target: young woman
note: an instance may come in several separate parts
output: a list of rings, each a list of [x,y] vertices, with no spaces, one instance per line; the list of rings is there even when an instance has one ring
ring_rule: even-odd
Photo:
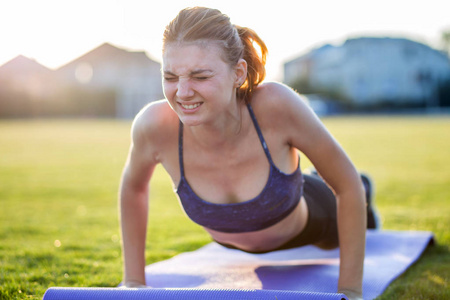
[[[229,18],[218,10],[198,7],[184,10],[165,28],[162,71],[165,99],[148,105],[137,115],[132,128],[132,144],[121,182],[120,195],[121,220],[124,260],[124,284],[128,287],[145,286],[145,246],[149,189],[148,184],[155,166],[161,163],[172,179],[177,194],[187,215],[195,222],[203,226],[213,239],[224,246],[259,253],[311,244],[328,249],[340,246],[340,274],[338,290],[353,299],[361,297],[366,224],[366,194],[370,195],[370,181],[362,177],[369,189],[365,189],[360,176],[346,154],[299,95],[286,86],[276,83],[262,83],[265,73],[266,46],[254,31],[231,24]],[[320,176],[301,174],[298,150],[310,159]]]

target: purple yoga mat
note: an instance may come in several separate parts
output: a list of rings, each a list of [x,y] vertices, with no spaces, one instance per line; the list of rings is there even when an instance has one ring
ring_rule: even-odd
[[[287,291],[261,290],[228,290],[212,289],[208,290],[196,289],[129,289],[107,288],[49,288],[45,294],[43,300],[120,300],[196,300],[204,299],[219,300],[316,300],[341,300],[348,299],[342,294],[313,293],[309,292]]]
[[[211,243],[193,252],[183,253],[165,261],[152,264],[146,267],[146,280],[148,285],[157,288],[185,288],[208,289],[220,288],[231,289],[249,289],[280,290],[331,293],[336,293],[339,270],[339,249],[329,250],[322,250],[313,246],[307,246],[293,249],[277,251],[264,254],[251,254],[236,250],[223,247],[216,243]],[[433,235],[429,232],[387,231],[368,230],[367,235],[363,288],[364,299],[372,299],[380,295],[392,281],[407,269],[411,264],[415,262],[433,239]]]
[[[339,250],[322,250],[313,246],[308,246],[262,254],[251,254],[223,247],[215,243],[211,243],[195,251],[180,254],[170,259],[152,264],[146,267],[146,280],[151,289],[104,289],[50,288],[44,296],[44,300],[62,299],[66,300],[75,299],[159,299],[163,300],[178,299],[259,299],[275,299],[279,300],[302,299],[345,299],[341,294],[336,294],[339,269]],[[425,249],[434,240],[431,232],[383,231],[369,230],[367,234],[366,255],[364,269],[363,294],[364,299],[373,299],[380,295],[388,285],[418,259]]]

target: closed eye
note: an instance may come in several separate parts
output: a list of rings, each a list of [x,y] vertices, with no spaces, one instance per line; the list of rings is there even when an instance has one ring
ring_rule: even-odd
[[[177,79],[179,78],[175,77],[164,76],[164,80],[169,82],[173,82],[177,81]]]
[[[202,81],[209,79],[209,77],[206,77],[198,76],[194,78],[197,80]]]

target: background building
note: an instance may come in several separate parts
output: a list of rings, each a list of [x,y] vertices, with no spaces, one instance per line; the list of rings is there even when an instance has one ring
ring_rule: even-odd
[[[147,56],[145,52],[133,52],[105,43],[80,57],[55,70],[51,70],[30,59],[23,56],[19,56],[0,67],[0,117],[58,116],[75,116],[133,118],[140,109],[150,102],[161,99],[163,95],[160,68],[160,64]]]
[[[53,93],[54,87],[51,83],[53,79],[53,74],[51,70],[32,60],[20,55],[6,63],[0,67],[0,117],[5,116],[13,117],[20,116],[29,116],[38,114],[43,104]]]
[[[419,106],[434,107],[441,106],[446,103],[440,92],[441,87],[450,79],[450,63],[447,55],[418,42],[400,38],[357,38],[348,40],[340,46],[326,45],[288,62],[284,66],[284,74],[285,82],[295,87],[301,93],[323,94],[328,98],[334,99],[353,107],[414,107]]]
[[[106,43],[56,70],[57,75],[62,84],[71,87],[75,87],[95,91],[103,91],[107,94],[114,94],[115,98],[114,102],[115,106],[116,116],[120,118],[133,118],[139,110],[149,102],[161,99],[163,97],[160,67],[160,64],[152,60],[143,52],[131,52]]]

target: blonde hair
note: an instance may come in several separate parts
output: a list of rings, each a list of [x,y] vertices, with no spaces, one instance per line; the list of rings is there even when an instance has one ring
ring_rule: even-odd
[[[223,58],[226,63],[233,67],[237,64],[240,59],[244,59],[247,63],[247,77],[243,84],[236,91],[238,98],[249,102],[255,89],[265,79],[265,68],[266,58],[268,50],[265,44],[255,32],[249,28],[239,26],[231,24],[229,17],[216,9],[201,7],[194,7],[181,10],[177,16],[166,27],[163,37],[163,53],[168,44],[175,43],[202,41],[217,41],[223,50]]]

